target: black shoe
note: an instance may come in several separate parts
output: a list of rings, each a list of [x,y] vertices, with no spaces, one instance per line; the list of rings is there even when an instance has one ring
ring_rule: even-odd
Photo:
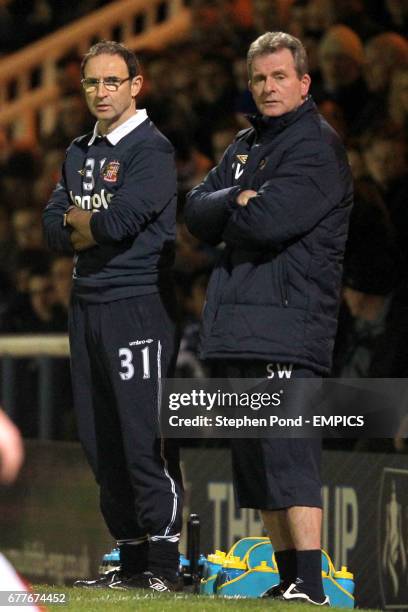
[[[74,582],[73,586],[79,588],[108,588],[110,584],[126,577],[120,570],[113,570],[96,579],[92,580],[78,580]]]
[[[282,593],[281,598],[284,601],[294,601],[298,603],[306,603],[318,606],[330,606],[330,599],[325,595],[322,601],[316,601],[312,599],[309,595],[302,590],[301,586],[293,583],[287,588],[287,590]]]
[[[116,582],[112,582],[107,586],[112,589],[122,590],[145,589],[155,592],[166,593],[170,592],[181,591],[183,587],[181,582],[172,582],[162,577],[156,575],[151,572],[143,572],[143,573],[121,579],[119,578]]]
[[[262,592],[261,598],[278,598],[282,599],[283,593],[288,589],[291,584],[292,583],[285,581],[283,581],[274,586],[267,589],[263,594]]]

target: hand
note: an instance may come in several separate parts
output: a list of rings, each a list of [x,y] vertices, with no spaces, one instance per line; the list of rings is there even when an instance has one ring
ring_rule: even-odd
[[[76,207],[70,207],[66,214],[66,224],[74,229],[71,234],[71,242],[75,251],[82,251],[94,246],[96,242],[92,234],[90,226],[90,220],[94,211],[85,211]]]
[[[80,231],[84,229],[89,226],[90,219],[94,211],[86,211],[79,208],[75,206],[71,206],[67,211],[66,216],[66,225],[70,226],[74,229]]]
[[[97,244],[96,242],[90,233],[89,229],[89,236],[77,230],[73,230],[71,234],[71,242],[73,247],[75,251],[79,252],[87,249]]]
[[[247,206],[249,199],[258,195],[256,191],[250,190],[243,190],[243,191],[239,193],[236,199],[236,203],[240,205],[241,206]]]
[[[4,411],[0,409],[0,483],[9,484],[15,480],[17,476],[24,459],[24,451],[22,439],[19,431],[8,417]]]

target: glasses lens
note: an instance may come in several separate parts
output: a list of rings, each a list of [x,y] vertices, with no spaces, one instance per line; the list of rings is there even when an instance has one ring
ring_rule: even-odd
[[[92,79],[88,78],[90,79],[82,79],[82,84],[85,91],[92,91],[97,88],[98,82],[98,80],[96,79]]]
[[[98,88],[99,83],[103,84],[106,90],[111,91],[117,91],[121,84],[128,79],[110,78],[105,79],[107,80],[101,79],[86,78],[82,80],[82,85],[86,92],[92,92]]]
[[[105,88],[109,91],[116,91],[120,85],[121,84],[121,80],[119,79],[108,79],[104,81]]]

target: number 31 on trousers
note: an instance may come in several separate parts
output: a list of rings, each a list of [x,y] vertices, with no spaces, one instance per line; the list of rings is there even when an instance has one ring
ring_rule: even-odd
[[[120,363],[122,371],[119,371],[120,378],[125,381],[131,379],[134,375],[135,369],[133,363],[133,352],[128,348],[120,348],[119,351]],[[141,349],[142,359],[143,375],[143,379],[146,379],[150,378],[150,363],[149,348],[148,346]]]

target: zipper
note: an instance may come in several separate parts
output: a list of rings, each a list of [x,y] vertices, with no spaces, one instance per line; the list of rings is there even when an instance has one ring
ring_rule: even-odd
[[[288,280],[287,276],[286,263],[283,257],[281,256],[279,267],[279,282],[281,297],[282,304],[285,308],[289,306],[288,290]]]

